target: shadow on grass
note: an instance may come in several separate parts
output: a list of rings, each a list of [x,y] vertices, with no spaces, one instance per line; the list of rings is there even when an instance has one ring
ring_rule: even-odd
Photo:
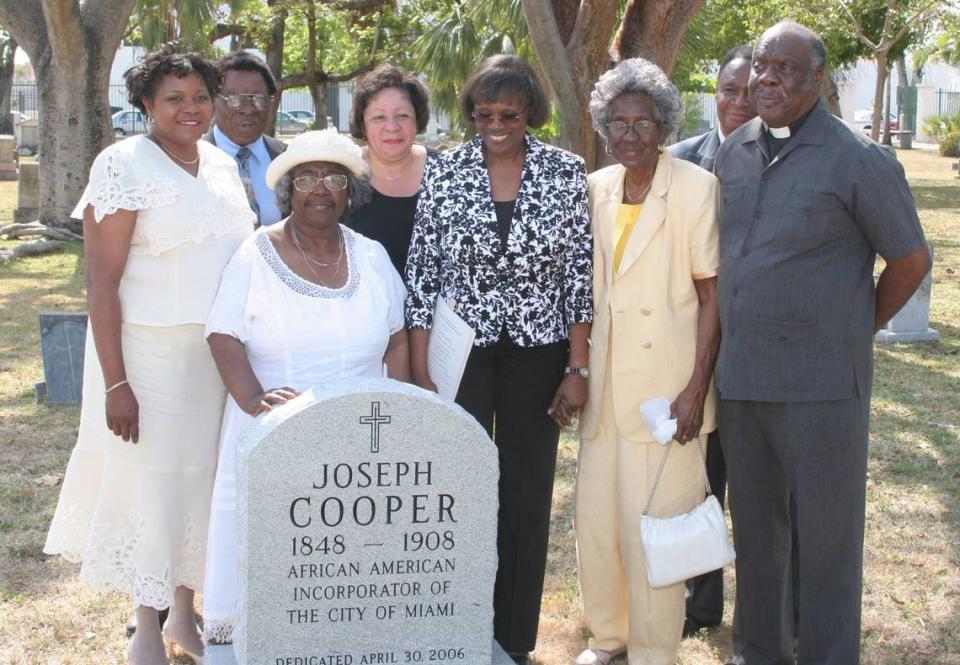
[[[918,208],[921,212],[925,210],[952,209],[960,208],[960,188],[956,183],[942,182],[933,184],[930,180],[916,184],[910,186]]]
[[[872,662],[932,663],[945,661],[946,655],[960,653],[960,637],[956,630],[960,616],[955,596],[947,592],[948,616],[934,619],[931,606],[942,589],[941,571],[923,571],[927,560],[948,559],[954,568],[960,556],[960,379],[955,371],[960,361],[960,328],[936,321],[930,324],[941,333],[940,343],[882,346],[877,349],[871,426],[870,477],[874,526],[884,533],[886,544],[875,551],[866,550],[867,556],[888,557],[880,566],[903,567],[905,592],[918,599],[919,609],[896,597],[898,588],[876,590],[892,599],[888,614],[900,616],[905,625],[917,625],[917,632],[909,636],[904,625],[901,637],[869,650]],[[922,653],[916,649],[925,640],[935,652]],[[916,533],[908,542],[898,542],[897,535]],[[923,579],[921,583],[905,581],[907,577]],[[877,638],[865,631],[864,640]]]

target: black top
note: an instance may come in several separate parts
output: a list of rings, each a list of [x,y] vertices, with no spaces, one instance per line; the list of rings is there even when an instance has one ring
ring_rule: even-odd
[[[494,201],[494,206],[498,224],[498,230],[501,243],[501,251],[505,251],[509,236],[516,200],[505,201]]]
[[[370,202],[351,213],[348,226],[361,234],[382,244],[386,250],[391,261],[401,277],[405,279],[405,271],[419,193],[408,196],[386,196],[374,188]],[[426,179],[429,170],[435,166],[440,154],[437,150],[427,147],[427,158],[424,166],[423,179]]]
[[[394,197],[385,195],[374,189],[370,202],[351,214],[349,223],[349,227],[367,237],[381,243],[386,250],[392,263],[402,277],[404,274],[413,227],[416,207],[419,193],[409,196]]]

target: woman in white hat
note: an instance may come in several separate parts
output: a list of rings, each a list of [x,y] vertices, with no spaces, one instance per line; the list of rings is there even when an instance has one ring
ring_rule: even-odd
[[[204,588],[204,628],[207,639],[216,643],[231,643],[237,590],[237,546],[235,524],[235,438],[255,417],[310,387],[344,377],[382,377],[384,364],[389,377],[406,381],[410,377],[403,315],[404,285],[382,246],[344,226],[352,210],[369,198],[369,171],[358,146],[332,128],[300,134],[270,165],[265,176],[286,218],[277,224],[261,228],[242,245],[226,268],[206,327],[207,338],[229,395],[221,431],[220,456],[214,488]]]

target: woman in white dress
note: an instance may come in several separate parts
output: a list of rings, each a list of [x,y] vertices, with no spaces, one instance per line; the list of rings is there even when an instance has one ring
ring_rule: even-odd
[[[212,118],[212,100],[220,85],[220,73],[198,54],[166,46],[147,56],[126,75],[130,101],[146,113],[152,128],[147,135],[128,138],[105,149],[92,165],[89,184],[77,209],[83,216],[89,316],[80,430],[44,550],[81,564],[80,579],[96,591],[117,590],[132,594],[138,626],[126,656],[133,665],[168,664],[162,637],[179,644],[199,664],[204,646],[194,616],[193,595],[202,585],[206,534],[225,390],[204,338],[204,327],[224,265],[253,229],[255,217],[249,207],[235,161],[201,138]],[[171,609],[161,637],[158,612],[166,607]]]
[[[385,364],[388,377],[409,380],[408,352],[403,312],[405,289],[383,246],[345,227],[350,211],[369,197],[368,168],[357,145],[332,129],[304,133],[291,141],[287,150],[271,163],[266,174],[267,184],[275,190],[279,208],[288,217],[277,224],[262,228],[243,244],[226,268],[207,325],[208,342],[230,395],[224,415],[209,534],[204,593],[204,628],[207,639],[215,643],[231,643],[237,596],[238,564],[236,526],[235,448],[237,435],[261,413],[311,387],[345,377],[383,377]]]

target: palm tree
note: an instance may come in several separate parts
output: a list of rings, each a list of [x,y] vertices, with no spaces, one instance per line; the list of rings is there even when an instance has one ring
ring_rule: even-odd
[[[527,59],[535,68],[539,67],[533,54],[520,0],[467,0],[463,3],[454,3],[445,11],[437,15],[420,17],[426,25],[426,30],[412,45],[416,69],[426,77],[431,93],[431,100],[436,108],[449,116],[454,127],[462,130],[468,125],[459,113],[457,98],[469,75],[484,58],[499,53],[513,53]]]

